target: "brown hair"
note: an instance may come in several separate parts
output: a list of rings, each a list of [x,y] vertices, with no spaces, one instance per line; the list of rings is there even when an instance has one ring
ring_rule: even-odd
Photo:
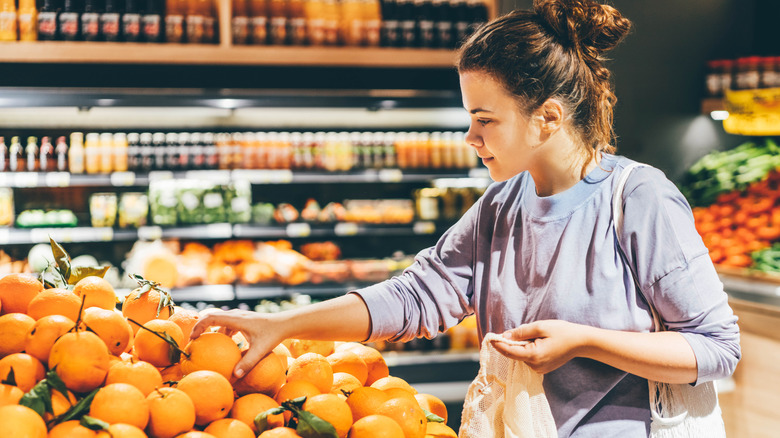
[[[616,100],[608,69],[604,67],[602,53],[615,47],[630,30],[631,23],[614,8],[591,0],[534,0],[534,11],[517,10],[496,19],[477,30],[459,49],[458,72],[480,71],[490,74],[503,83],[507,90],[517,97],[523,111],[530,114],[550,98],[558,98],[570,112],[573,125],[582,142],[594,154],[598,151],[614,153],[613,111]]]

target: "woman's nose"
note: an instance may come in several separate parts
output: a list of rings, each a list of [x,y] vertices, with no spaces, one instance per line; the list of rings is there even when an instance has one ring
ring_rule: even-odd
[[[481,137],[476,133],[472,123],[466,133],[465,138],[467,145],[477,148],[484,146]]]

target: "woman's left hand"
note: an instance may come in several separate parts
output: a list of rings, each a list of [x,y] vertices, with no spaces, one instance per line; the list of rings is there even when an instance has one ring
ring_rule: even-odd
[[[493,346],[502,354],[508,358],[525,362],[532,369],[538,373],[543,374],[553,371],[575,357],[585,345],[589,327],[560,320],[542,320],[520,326],[514,329],[504,332],[502,337],[516,341],[530,341],[522,346],[515,346],[499,341],[494,341]]]

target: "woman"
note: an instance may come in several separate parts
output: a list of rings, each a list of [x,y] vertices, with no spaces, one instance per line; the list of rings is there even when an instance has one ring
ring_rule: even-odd
[[[614,47],[628,32],[631,24],[613,8],[587,0],[536,0],[534,11],[515,11],[480,28],[461,48],[458,66],[464,105],[472,117],[467,139],[496,181],[473,207],[434,246],[419,253],[413,266],[396,278],[316,305],[271,316],[239,311],[208,315],[196,325],[194,337],[211,324],[242,331],[253,346],[235,370],[238,377],[284,338],[405,341],[419,336],[432,337],[475,312],[480,336],[494,331],[514,340],[533,340],[523,348],[495,342],[496,349],[544,374],[544,387],[560,437],[647,437],[650,420],[647,380],[696,384],[731,375],[740,357],[738,327],[707,251],[695,229],[689,205],[663,173],[647,166],[633,171],[624,192],[624,231],[617,237],[611,219],[611,199],[616,182],[629,160],[611,154],[613,95],[609,72],[602,64],[602,53]],[[658,311],[669,331],[655,333],[645,296]],[[633,268],[641,293],[634,287]]]

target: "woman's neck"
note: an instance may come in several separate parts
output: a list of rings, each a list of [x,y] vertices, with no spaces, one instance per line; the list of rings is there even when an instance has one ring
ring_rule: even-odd
[[[556,139],[552,139],[541,146],[535,158],[535,165],[529,170],[536,186],[537,196],[542,197],[551,196],[569,189],[580,181],[598,165],[597,157],[584,149],[581,145],[577,144],[566,134]]]

